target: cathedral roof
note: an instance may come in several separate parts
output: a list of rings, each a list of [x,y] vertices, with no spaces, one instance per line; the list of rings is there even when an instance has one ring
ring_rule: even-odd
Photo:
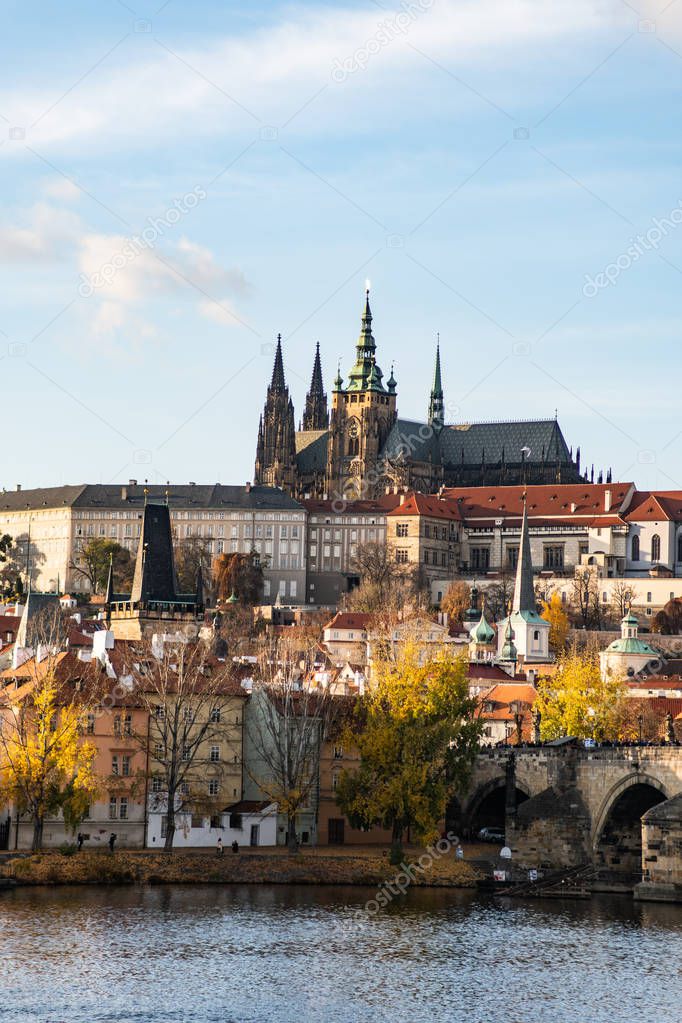
[[[523,448],[530,448],[531,454],[524,459],[533,464],[541,463],[543,454],[548,463],[572,461],[557,420],[475,423],[447,425],[437,431],[426,423],[398,418],[388,436],[381,455],[393,460],[402,456],[407,461],[427,462],[456,467],[461,464],[478,465],[483,461],[494,464],[504,461],[510,464],[518,464],[524,461]]]
[[[296,444],[296,463],[300,473],[326,472],[327,460],[329,430],[305,430],[296,432],[295,438]]]

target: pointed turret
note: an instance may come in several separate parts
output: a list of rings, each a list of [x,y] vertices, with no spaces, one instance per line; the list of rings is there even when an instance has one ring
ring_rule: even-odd
[[[376,362],[376,344],[372,332],[372,316],[369,299],[369,288],[367,288],[364,310],[361,323],[361,330],[356,346],[356,361],[349,374],[347,391],[385,391],[382,381],[383,374]]]
[[[306,403],[302,423],[302,430],[327,430],[329,423],[327,400],[327,396],[324,390],[319,345],[319,341],[316,346],[310,389],[306,397]]]
[[[258,484],[281,487],[291,493],[295,490],[296,468],[296,450],[294,410],[285,381],[281,337],[278,333],[271,384],[268,388],[264,409],[259,427],[254,474],[254,481]]]
[[[108,608],[113,603],[114,599],[113,561],[113,554],[110,554],[109,565],[105,595],[105,604]]]
[[[174,602],[177,598],[177,589],[169,508],[164,504],[146,504],[143,509],[141,529],[130,600],[134,603],[163,602]]]
[[[430,395],[429,409],[428,414],[428,422],[431,427],[438,430],[442,428],[444,424],[444,398],[442,386],[440,357],[439,336],[438,337],[436,351],[436,355],[433,384]]]
[[[512,613],[527,612],[536,613],[536,603],[533,580],[533,572],[528,525],[527,508],[527,501],[525,493],[523,499],[523,514],[514,594],[512,608]]]
[[[278,334],[271,384],[271,390],[278,392],[282,392],[286,389],[284,373],[283,361],[281,343],[281,334]]]

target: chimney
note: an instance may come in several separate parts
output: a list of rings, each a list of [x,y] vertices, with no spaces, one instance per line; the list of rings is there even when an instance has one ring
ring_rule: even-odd
[[[247,494],[250,493],[251,489],[251,482],[247,481],[245,485],[245,491]]]
[[[570,509],[571,513],[575,513],[577,506],[575,502],[571,502],[570,507]]]
[[[137,486],[137,480],[135,479],[129,479],[129,487],[133,487]]]
[[[399,504],[402,506],[405,502],[405,494],[401,492],[399,500]]]
[[[22,490],[22,486],[21,484],[17,484],[16,487],[16,491],[19,492]]]
[[[128,500],[128,489],[126,486],[122,486],[121,491],[121,498],[124,502]]]
[[[605,510],[608,513],[611,509],[612,493],[610,489],[607,489],[604,494]]]

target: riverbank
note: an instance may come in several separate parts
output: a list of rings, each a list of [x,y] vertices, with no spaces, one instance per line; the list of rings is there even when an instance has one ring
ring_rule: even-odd
[[[70,855],[52,851],[9,860],[0,866],[0,877],[13,879],[19,885],[197,884],[246,884],[347,885],[377,887],[394,878],[402,868],[390,865],[384,852],[377,850],[339,853],[317,849],[302,851],[293,856],[279,852],[240,853],[235,855],[228,851],[220,858],[213,852],[175,851],[172,855],[124,850],[110,854],[104,851],[84,851]],[[418,864],[421,855],[423,868],[411,870],[409,884],[427,887],[473,888],[484,872],[472,863],[455,859],[453,854],[433,857],[424,850],[406,849],[404,860],[406,864]]]

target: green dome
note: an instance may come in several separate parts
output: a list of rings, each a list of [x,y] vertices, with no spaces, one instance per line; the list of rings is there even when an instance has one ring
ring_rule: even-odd
[[[480,644],[488,644],[492,642],[495,636],[495,632],[487,621],[482,611],[480,619],[476,625],[470,631],[470,635],[473,641]]]
[[[658,658],[659,654],[650,646],[637,638],[622,638],[612,642],[607,648],[607,651],[621,653],[645,655],[654,658]]]

